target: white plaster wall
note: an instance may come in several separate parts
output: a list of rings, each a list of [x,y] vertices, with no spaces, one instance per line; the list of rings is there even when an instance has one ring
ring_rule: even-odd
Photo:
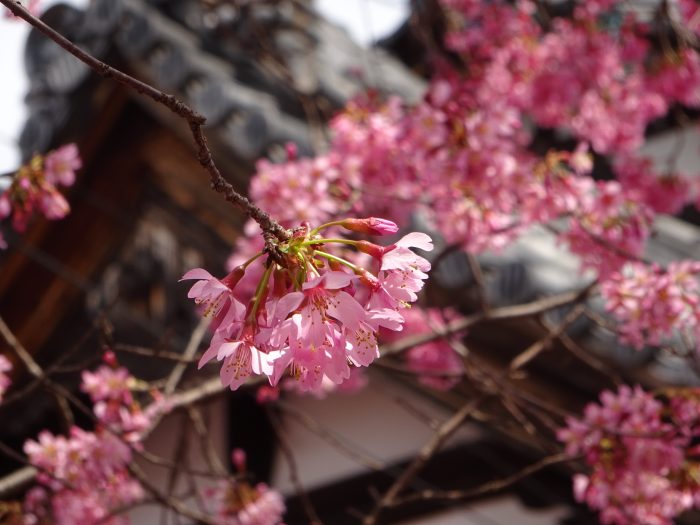
[[[309,397],[295,396],[290,403],[354,450],[359,452],[365,457],[382,464],[391,464],[414,456],[417,451],[433,434],[432,429],[414,413],[404,407],[399,400],[410,403],[415,409],[440,422],[449,416],[442,408],[426,399],[419,397],[408,389],[390,381],[378,379],[370,382],[368,387],[355,395],[335,394],[321,400]],[[305,487],[309,489],[364,472],[368,470],[366,466],[306,427],[299,418],[287,417],[284,431],[295,454],[300,478]],[[273,484],[285,493],[294,493],[294,488],[290,480],[288,467],[283,455],[278,452],[275,462]],[[447,447],[474,440],[481,435],[475,425],[466,425],[447,442]]]

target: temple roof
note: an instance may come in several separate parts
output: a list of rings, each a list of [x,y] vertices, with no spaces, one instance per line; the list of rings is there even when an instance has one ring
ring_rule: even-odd
[[[44,21],[97,57],[126,70],[162,90],[180,97],[207,118],[207,135],[240,160],[252,162],[278,145],[291,141],[296,143],[302,153],[311,153],[316,145],[309,122],[309,99],[327,109],[326,118],[349,98],[370,86],[415,101],[423,92],[425,82],[385,51],[361,47],[342,29],[324,20],[302,1],[260,1],[235,8],[230,3],[200,2],[193,0],[146,1],[132,0],[93,0],[84,11],[64,5],[54,6],[43,15]],[[65,138],[65,128],[78,132],[80,121],[96,109],[94,100],[86,105],[86,87],[93,78],[89,69],[34,29],[29,36],[25,52],[25,67],[31,82],[26,99],[29,115],[20,139],[20,146],[25,158],[37,151],[44,151]],[[160,119],[163,113],[151,108]]]

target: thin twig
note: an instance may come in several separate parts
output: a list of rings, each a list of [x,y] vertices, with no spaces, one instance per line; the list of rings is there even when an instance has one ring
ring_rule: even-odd
[[[41,367],[19,341],[2,318],[0,316],[0,334],[11,348],[30,373],[31,375],[40,380],[45,377],[44,372]]]
[[[162,351],[158,349],[155,349],[132,345],[117,343],[111,349],[117,352],[121,352],[171,361],[189,364],[196,362],[196,357],[186,358],[181,354],[174,352]]]
[[[487,293],[487,287],[481,265],[476,256],[471,253],[467,253],[468,263],[476,284],[476,287],[481,310],[487,312],[490,308]]]
[[[205,335],[210,322],[209,318],[203,317],[198,324],[192,333],[182,356],[185,360],[177,363],[171,372],[166,382],[163,393],[167,396],[172,394],[176,389],[189,363],[197,351]]]
[[[396,506],[419,501],[459,501],[494,492],[504,489],[525,478],[549,466],[569,462],[575,459],[565,453],[561,453],[547,457],[511,475],[504,478],[488,482],[473,489],[465,490],[438,491],[426,490],[414,493],[401,498],[398,498],[392,503]]]
[[[153,498],[157,500],[162,504],[170,508],[177,513],[196,522],[200,522],[207,525],[217,525],[218,521],[200,512],[191,510],[177,499],[163,495],[150,481],[143,471],[137,465],[132,463],[129,467],[130,474],[138,480],[145,489],[151,494]]]
[[[276,406],[292,416],[293,421],[300,424],[313,433],[350,459],[374,471],[381,471],[387,468],[385,464],[370,457],[356,450],[351,446],[347,444],[333,432],[326,428],[312,417],[290,404],[282,401],[277,401]]]
[[[596,285],[592,283],[581,290],[576,290],[547,297],[528,303],[498,308],[493,308],[487,312],[481,312],[463,317],[448,324],[443,328],[435,329],[431,332],[403,338],[394,343],[382,347],[381,354],[385,355],[397,353],[418,345],[433,341],[467,329],[480,323],[501,320],[508,320],[535,316],[556,308],[581,301],[594,292]]]
[[[556,340],[582,315],[585,308],[584,304],[578,304],[573,308],[557,326],[550,329],[546,336],[532,344],[525,350],[516,356],[511,362],[510,366],[511,372],[523,367],[551,345]]]
[[[465,404],[438,428],[429,441],[425,444],[411,463],[396,480],[375,506],[373,510],[363,521],[363,525],[374,525],[378,522],[381,512],[386,508],[394,506],[396,498],[410,483],[435,453],[445,442],[479,406],[488,396],[481,396]]]
[[[215,449],[214,444],[211,438],[211,434],[208,432],[200,410],[191,405],[186,407],[186,411],[189,419],[193,426],[193,428],[199,439],[202,453],[205,458],[210,469],[223,477],[228,474],[227,471]]]
[[[309,525],[323,525],[323,524],[301,481],[298,470],[298,466],[291,447],[286,437],[281,429],[281,419],[268,407],[268,416],[274,424],[272,426],[275,433],[281,451],[284,456],[288,466],[290,479],[302,503],[303,508],[309,519]]]

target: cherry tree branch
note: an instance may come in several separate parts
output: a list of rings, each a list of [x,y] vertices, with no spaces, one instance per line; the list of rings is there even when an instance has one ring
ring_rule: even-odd
[[[203,131],[206,119],[181,100],[127,74],[99,60],[79,47],[36,17],[15,0],[0,0],[1,4],[11,11],[15,16],[24,20],[101,76],[111,79],[164,106],[187,122],[197,149],[197,159],[204,169],[208,172],[212,189],[222,194],[227,201],[231,202],[259,224],[266,237],[266,241],[271,241],[271,237],[284,242],[289,236],[288,231],[268,214],[238,192],[234,188],[222,175],[214,160]]]
[[[495,321],[532,317],[563,306],[580,302],[594,292],[597,285],[594,282],[584,288],[547,297],[519,305],[493,308],[487,311],[481,311],[455,320],[449,323],[443,328],[435,329],[431,332],[403,338],[391,344],[383,346],[380,350],[382,355],[394,354],[415,346],[436,340],[465,330],[480,323]]]
[[[499,319],[518,317],[521,313],[525,316],[537,315],[549,309],[573,303],[577,304],[559,326],[549,331],[547,335],[513,360],[510,366],[501,374],[502,378],[488,377],[490,384],[482,394],[465,404],[446,421],[438,427],[431,439],[425,444],[411,464],[406,468],[379,500],[371,512],[363,520],[363,525],[376,525],[381,514],[385,509],[396,506],[398,498],[401,493],[446,441],[462,424],[466,419],[474,414],[482,403],[490,397],[503,394],[498,379],[503,380],[512,375],[543,350],[555,339],[564,332],[565,328],[581,315],[583,311],[582,303],[595,288],[595,282],[580,290],[554,298],[550,297],[529,304],[490,310],[452,322],[446,330],[440,331],[434,329],[431,335],[436,337],[418,342],[412,341],[414,345],[438,338],[470,326],[469,321],[476,323],[491,319]],[[469,353],[459,342],[451,341],[451,345],[462,347],[458,353],[465,355]]]
[[[405,337],[380,349],[382,356],[396,354],[415,346],[439,339],[451,334],[457,333],[467,328],[486,322],[531,317],[562,306],[577,302],[594,290],[592,285],[583,290],[563,293],[520,305],[494,308],[486,312],[481,312],[455,320],[443,329],[424,334]],[[193,387],[175,393],[168,399],[172,410],[193,405],[221,394],[226,390],[221,384],[218,376],[205,380]],[[34,479],[37,470],[32,467],[24,467],[7,476],[0,478],[0,498],[24,487]],[[9,329],[0,318],[0,331],[7,341],[12,341],[11,346],[21,352],[28,365],[42,378],[50,375],[51,368],[43,371],[26,350],[22,352],[23,348]],[[161,418],[156,418],[153,423],[144,433],[144,437],[148,436],[159,423]],[[383,466],[370,462],[369,468],[380,470]],[[34,387],[41,385],[44,381],[36,378]],[[257,384],[260,380],[252,380],[250,384]],[[308,420],[301,418],[304,423],[311,424]],[[159,356],[157,351],[153,357]],[[287,406],[288,411],[293,409]],[[22,394],[29,393],[32,389]]]

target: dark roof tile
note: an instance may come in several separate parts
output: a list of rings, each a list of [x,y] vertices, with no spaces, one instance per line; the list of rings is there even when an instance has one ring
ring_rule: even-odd
[[[378,86],[412,100],[420,96],[425,84],[390,56],[361,48],[342,30],[324,21],[309,9],[293,7],[272,9],[263,2],[250,3],[243,8],[225,11],[208,11],[194,0],[145,1],[133,0],[93,0],[84,12],[65,6],[53,6],[44,16],[46,21],[98,56],[116,56],[109,50],[116,50],[127,62],[127,68],[161,89],[181,97],[208,118],[207,131],[229,148],[232,154],[250,163],[276,145],[294,141],[302,154],[313,152],[300,96],[319,96],[337,107],[366,87],[365,80],[355,74],[358,68],[367,70],[366,79],[375,79]],[[31,80],[30,94],[27,99],[31,113],[21,140],[25,156],[61,141],[53,133],[61,134],[67,114],[80,113],[82,103],[77,94],[89,75],[87,69],[36,31],[31,31],[26,50],[26,68]],[[289,76],[281,75],[246,46],[265,47],[257,40],[261,30],[269,38],[270,52],[280,61],[287,64]]]

